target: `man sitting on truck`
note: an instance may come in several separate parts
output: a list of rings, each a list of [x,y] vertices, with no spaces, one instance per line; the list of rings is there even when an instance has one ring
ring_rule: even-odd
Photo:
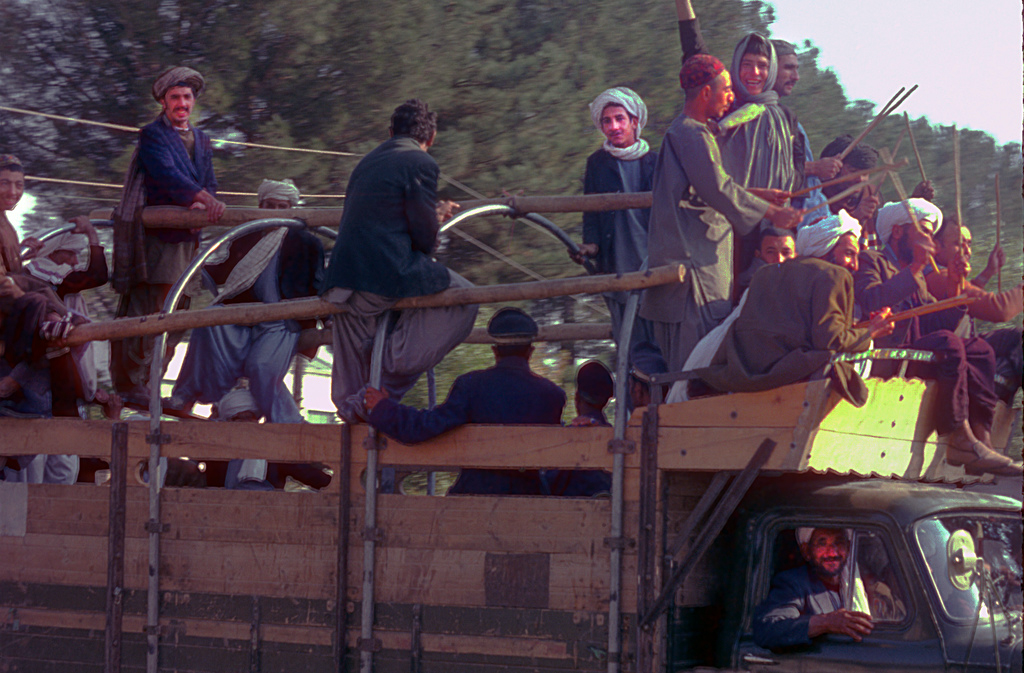
[[[778,573],[772,580],[770,592],[767,598],[758,608],[754,616],[753,633],[755,642],[762,647],[773,649],[811,644],[812,638],[829,633],[845,635],[859,642],[873,630],[873,620],[869,614],[847,608],[844,604],[843,573],[848,559],[850,546],[845,530],[834,528],[799,528],[797,534],[800,550],[807,564]]]

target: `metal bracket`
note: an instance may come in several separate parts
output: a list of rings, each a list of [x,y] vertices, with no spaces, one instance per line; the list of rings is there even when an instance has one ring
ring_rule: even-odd
[[[636,539],[625,537],[613,538],[615,537],[607,537],[603,540],[605,547],[613,549],[620,549],[618,550],[632,549],[636,547]]]
[[[370,652],[378,652],[382,650],[382,641],[377,638],[357,638],[357,649],[361,651]]]
[[[167,533],[170,529],[170,525],[167,523],[161,523],[151,519],[144,524],[144,529],[149,533]]]
[[[635,441],[623,439],[613,439],[608,442],[608,452],[614,454],[633,454],[636,450],[636,446]]]
[[[384,538],[384,534],[382,528],[372,527],[365,527],[361,533],[361,537],[364,542],[373,542],[377,544],[383,544]]]
[[[163,445],[171,443],[171,435],[164,433],[151,432],[145,436],[146,442],[151,445]]]
[[[385,436],[378,434],[375,436],[371,434],[364,438],[362,445],[365,450],[384,450],[387,445],[387,440]]]

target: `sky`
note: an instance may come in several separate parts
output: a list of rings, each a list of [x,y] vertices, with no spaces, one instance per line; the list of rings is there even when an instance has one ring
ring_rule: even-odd
[[[912,117],[925,116],[933,123],[987,131],[1000,143],[1022,142],[1022,21],[1020,0],[859,0],[840,3],[833,0],[766,0],[776,8],[772,37],[790,40],[801,50],[805,38],[819,48],[819,66],[833,69],[851,100],[864,99],[883,106],[900,87],[920,86],[900,107]]]

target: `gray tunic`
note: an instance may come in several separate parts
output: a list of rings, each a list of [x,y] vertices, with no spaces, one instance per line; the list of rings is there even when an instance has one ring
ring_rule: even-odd
[[[649,228],[649,267],[682,263],[688,269],[684,282],[651,288],[646,291],[641,312],[642,317],[662,323],[685,323],[685,333],[678,344],[659,344],[670,363],[682,363],[697,341],[729,314],[732,308],[734,231],[741,235],[752,231],[768,210],[767,202],[749,193],[727,175],[722,166],[718,145],[707,126],[682,114],[673,121],[662,142],[653,183],[653,199]]]

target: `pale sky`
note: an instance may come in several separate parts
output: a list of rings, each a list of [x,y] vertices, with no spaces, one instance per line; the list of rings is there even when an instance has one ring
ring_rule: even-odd
[[[772,36],[793,42],[800,49],[806,38],[819,48],[819,66],[833,69],[851,100],[864,99],[876,103],[876,111],[901,87],[920,86],[899,108],[914,117],[925,116],[933,123],[987,131],[1000,143],[1022,142],[1022,21],[1020,0],[974,0],[969,2],[946,0],[824,0],[767,0],[776,7]],[[793,95],[800,95],[799,84]]]

